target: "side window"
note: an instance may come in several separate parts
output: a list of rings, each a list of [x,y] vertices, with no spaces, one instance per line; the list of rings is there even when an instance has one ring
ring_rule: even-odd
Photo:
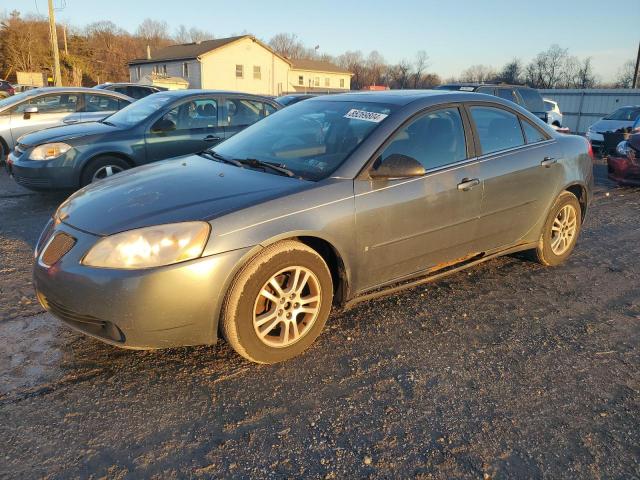
[[[101,112],[118,111],[118,99],[110,97],[104,95],[90,94],[85,94],[85,103],[84,112]]]
[[[175,131],[182,131],[217,127],[218,123],[218,104],[216,99],[198,99],[183,103],[164,115],[163,119],[169,120],[175,123],[176,127]]]
[[[522,127],[525,135],[527,145],[528,144],[544,141],[547,139],[541,132],[530,123],[522,118],[521,120]]]
[[[535,112],[544,112],[545,110],[543,100],[538,91],[530,88],[519,88],[518,91],[524,102],[524,106],[530,111]]]
[[[517,103],[517,99],[514,91],[510,89],[500,88],[496,90],[497,94],[498,97]]]
[[[227,99],[225,105],[227,114],[226,125],[233,126],[247,126],[252,124],[263,118],[273,112],[274,109],[271,106],[259,101],[239,99]]]
[[[19,105],[14,111],[21,114],[27,107],[36,106],[39,113],[58,113],[75,112],[78,105],[78,94],[57,94],[55,95],[43,95],[32,99]]]
[[[131,102],[127,101],[129,100],[119,99],[118,102],[118,110],[119,110],[129,105],[130,105]]]
[[[126,95],[130,96],[132,98],[136,99],[140,99],[145,97],[150,94],[149,89],[143,87],[133,86],[128,86],[127,89]]]
[[[495,95],[495,89],[492,87],[479,87],[476,91],[476,93],[481,93],[491,95]]]
[[[119,86],[111,89],[112,90],[125,95],[129,95],[128,89],[129,91],[130,87],[124,86]]]
[[[426,170],[433,169],[461,161],[467,158],[464,129],[459,110],[455,107],[434,111],[421,116],[396,133],[390,144],[386,147],[378,161],[383,161],[392,154],[399,154],[409,156],[419,161]]]
[[[518,118],[517,116],[511,113],[497,108],[485,107],[471,107],[471,115],[476,126],[483,155],[524,145],[524,139]]]

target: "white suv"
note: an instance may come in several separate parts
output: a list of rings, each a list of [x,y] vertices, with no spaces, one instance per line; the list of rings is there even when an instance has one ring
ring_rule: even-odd
[[[549,124],[555,127],[562,127],[563,116],[559,108],[558,103],[550,99],[544,98],[545,109],[547,113],[548,117],[548,124]]]

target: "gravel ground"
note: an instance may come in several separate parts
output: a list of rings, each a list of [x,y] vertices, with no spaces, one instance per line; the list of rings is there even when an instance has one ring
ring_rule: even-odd
[[[0,478],[208,478],[212,477],[409,478],[640,478],[640,189],[620,188],[606,182],[604,165],[598,164],[596,198],[575,253],[563,267],[546,269],[520,255],[501,258],[435,283],[363,305],[331,317],[317,344],[300,357],[276,366],[257,366],[243,361],[222,341],[216,346],[141,352],[119,350],[69,331],[38,307],[30,283],[31,250],[44,223],[62,198],[29,193],[14,186],[4,173],[0,178],[0,366]]]

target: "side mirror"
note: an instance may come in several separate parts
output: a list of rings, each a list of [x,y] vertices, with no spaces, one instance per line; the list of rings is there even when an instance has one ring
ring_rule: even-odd
[[[369,174],[371,178],[401,178],[423,176],[426,172],[424,166],[414,158],[400,154],[392,154],[383,161],[373,170]]]
[[[29,119],[32,113],[33,114],[38,113],[38,107],[36,106],[28,106],[24,109],[23,114],[24,119]]]
[[[163,133],[172,131],[176,130],[176,123],[168,118],[164,117],[155,122],[151,129],[151,131],[155,133]]]

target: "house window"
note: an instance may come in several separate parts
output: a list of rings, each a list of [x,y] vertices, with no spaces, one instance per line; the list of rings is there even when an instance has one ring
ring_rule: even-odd
[[[345,83],[344,79],[340,79],[340,88],[344,88],[345,87]]]
[[[184,78],[188,78],[189,76],[189,66],[187,62],[183,63],[183,76]]]
[[[254,66],[253,69],[253,78],[258,80],[261,79],[261,67],[259,66]]]
[[[236,65],[236,78],[244,78],[243,65]]]
[[[299,75],[298,78],[298,85],[304,85],[304,80],[303,75]]]
[[[140,66],[136,66],[136,79],[139,80],[141,79],[141,68]]]
[[[320,87],[320,77],[315,77],[314,80],[314,86],[318,87],[319,85]]]
[[[162,67],[162,73],[165,75],[167,75],[167,66],[165,63]]]
[[[325,80],[325,86],[328,87],[330,86],[330,78],[326,77]]]

